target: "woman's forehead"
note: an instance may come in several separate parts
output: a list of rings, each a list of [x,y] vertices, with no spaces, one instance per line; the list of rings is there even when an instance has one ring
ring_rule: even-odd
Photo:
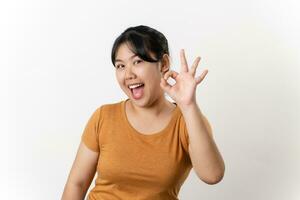
[[[138,56],[138,55],[135,54],[133,55],[128,58],[121,58],[117,57],[115,60],[115,62],[119,62],[117,61],[122,62],[125,60],[130,60]]]
[[[130,50],[126,44],[122,44],[122,46],[121,44],[118,50],[117,49],[116,57],[115,61],[117,62],[118,61],[122,62],[123,61],[132,59],[137,56],[139,56],[133,52],[132,52],[131,48]]]

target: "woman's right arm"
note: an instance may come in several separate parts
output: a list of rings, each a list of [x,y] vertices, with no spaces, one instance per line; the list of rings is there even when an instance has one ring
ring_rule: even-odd
[[[83,200],[90,185],[94,177],[96,172],[99,153],[95,152],[91,150],[82,142],[81,142],[78,149],[76,157],[73,164],[69,175],[62,195],[62,200]]]

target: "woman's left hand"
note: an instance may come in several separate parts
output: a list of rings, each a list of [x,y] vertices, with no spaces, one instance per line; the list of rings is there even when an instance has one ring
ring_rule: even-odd
[[[183,48],[180,52],[181,68],[180,73],[179,73],[175,71],[171,70],[165,73],[163,77],[161,79],[160,85],[165,92],[181,107],[188,106],[192,104],[196,103],[196,88],[198,84],[202,82],[203,78],[204,79],[208,72],[208,70],[204,70],[204,71],[200,76],[196,77],[195,76],[196,70],[198,66],[199,62],[201,58],[197,57],[193,63],[193,64],[189,70],[185,55]],[[176,82],[174,85],[170,85],[167,81],[169,77],[173,78]]]

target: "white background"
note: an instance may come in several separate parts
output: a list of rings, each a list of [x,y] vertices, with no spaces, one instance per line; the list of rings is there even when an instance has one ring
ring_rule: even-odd
[[[172,61],[172,69],[179,71],[179,49],[184,48],[190,65],[196,56],[203,57],[196,75],[201,74],[204,68],[210,70],[205,79],[197,88],[197,101],[202,111],[208,118],[213,128],[216,142],[225,160],[226,170],[224,179],[218,185],[208,185],[197,178],[193,170],[181,189],[179,197],[184,200],[190,199],[223,200],[295,200],[300,199],[300,122],[300,26],[299,3],[295,0],[276,1],[266,0],[241,1],[235,0],[219,1],[89,1],[27,0],[29,1],[1,1],[0,6],[1,29],[0,33],[1,141],[1,199],[51,200],[60,198],[70,169],[74,159],[83,129],[92,112],[101,104],[117,102],[126,98],[116,80],[110,57],[112,44],[116,37],[128,27],[142,24],[150,26],[162,32],[168,38]]]

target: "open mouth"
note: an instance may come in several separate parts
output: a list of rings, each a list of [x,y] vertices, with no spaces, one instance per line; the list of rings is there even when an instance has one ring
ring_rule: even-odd
[[[138,99],[142,98],[142,97],[144,93],[144,84],[140,84],[140,85],[134,88],[129,88],[131,91],[131,93],[134,99]]]

